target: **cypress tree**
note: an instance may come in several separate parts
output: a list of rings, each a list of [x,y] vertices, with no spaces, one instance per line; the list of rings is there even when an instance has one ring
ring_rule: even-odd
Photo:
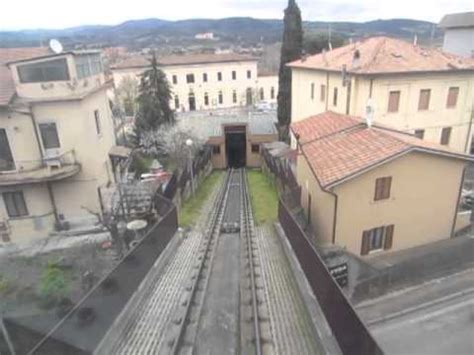
[[[154,53],[151,60],[151,68],[144,72],[140,81],[138,97],[137,98],[138,110],[135,122],[136,135],[140,135],[143,131],[155,130],[163,124],[171,124],[175,122],[174,111],[170,108],[171,90],[166,76],[162,70],[158,68],[157,60]]]
[[[289,0],[288,5],[284,12],[284,27],[280,63],[279,76],[278,109],[278,127],[280,140],[289,141],[289,125],[291,121],[291,70],[285,64],[295,60],[300,59],[302,53],[303,43],[303,35],[301,15],[300,9],[294,0]]]

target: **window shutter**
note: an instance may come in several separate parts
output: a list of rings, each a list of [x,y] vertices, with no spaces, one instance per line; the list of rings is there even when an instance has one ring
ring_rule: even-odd
[[[369,251],[370,239],[370,231],[364,231],[362,236],[361,255],[367,255]]]
[[[390,177],[386,177],[388,178],[384,178],[384,180],[382,198],[389,198],[390,196],[391,184],[392,178]]]
[[[387,250],[392,248],[393,235],[394,229],[394,225],[387,225],[385,229],[385,235],[384,246],[384,250]]]
[[[400,95],[400,91],[391,91],[389,94],[388,112],[398,112],[399,106]]]
[[[429,108],[430,96],[431,90],[427,89],[424,89],[420,91],[419,99],[418,110],[428,110]]]
[[[448,92],[447,105],[448,108],[452,108],[456,107],[457,103],[458,96],[459,92],[459,87],[450,87]]]

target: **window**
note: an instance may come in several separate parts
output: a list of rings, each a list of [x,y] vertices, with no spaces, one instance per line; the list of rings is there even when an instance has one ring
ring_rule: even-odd
[[[259,92],[260,96],[260,100],[264,100],[264,89],[262,88],[261,87]]]
[[[334,88],[333,97],[333,105],[336,106],[337,106],[338,94],[338,89],[336,88]]]
[[[20,80],[20,82],[25,83],[48,82],[49,81],[65,81],[70,79],[67,64],[66,58],[60,58],[62,59],[50,60],[50,61],[24,65],[18,66],[18,73]]]
[[[313,83],[311,83],[311,87],[310,94],[311,100],[314,100],[315,86],[315,84]]]
[[[207,73],[203,73],[203,82],[207,82],[208,81],[208,77]]]
[[[179,109],[180,105],[180,103],[178,95],[177,94],[174,98],[175,109]]]
[[[274,99],[275,97],[275,91],[274,87],[271,87],[271,90],[270,95],[271,99]]]
[[[177,75],[173,75],[172,78],[172,80],[173,84],[177,84],[178,82],[178,80]]]
[[[193,83],[195,82],[194,78],[194,74],[187,74],[186,77],[186,81],[189,85],[189,83]]]
[[[81,55],[75,57],[75,63],[78,80],[79,79],[99,74],[102,70],[102,64],[101,60],[100,55]]]
[[[446,108],[454,108],[456,107],[459,93],[459,87],[450,87],[448,93]]]
[[[213,149],[212,151],[214,155],[216,155],[220,154],[220,145],[213,145]]]
[[[422,139],[424,138],[424,134],[425,130],[421,129],[417,129],[419,130],[415,130],[414,134],[417,138]]]
[[[223,73],[219,72],[218,71],[217,76],[218,81],[222,81],[222,74]]]
[[[223,104],[223,95],[222,91],[219,91],[218,96],[218,102],[219,104]]]
[[[427,110],[429,109],[430,97],[431,90],[429,89],[422,89],[424,90],[420,90],[419,101],[418,106],[418,110]]]
[[[254,153],[259,153],[260,151],[260,145],[258,144],[251,144],[251,152]]]
[[[440,144],[443,145],[449,145],[451,132],[452,131],[451,127],[446,127],[442,129],[441,136]]]
[[[252,75],[251,72],[251,70],[247,70],[247,79],[251,79]]]
[[[390,177],[384,177],[380,178],[376,178],[375,194],[374,199],[376,201],[384,199],[388,199],[390,196],[391,184],[392,178]]]
[[[15,217],[19,217],[28,215],[28,212],[23,193],[22,191],[16,191],[14,192],[4,192],[3,197],[8,216],[13,218]]]
[[[41,123],[40,125],[39,123],[39,128],[44,149],[52,149],[59,148],[60,144],[56,125],[55,123]]]
[[[237,91],[235,90],[233,90],[233,103],[237,103]]]
[[[236,75],[236,71],[232,71],[232,80],[236,80],[237,76]]]
[[[204,98],[204,105],[207,106],[209,105],[209,98],[208,93],[205,93]]]
[[[393,242],[394,225],[388,225],[386,226],[379,227],[364,231],[362,237],[361,251],[361,255],[367,255],[370,251],[381,250],[386,250],[391,249]]]
[[[400,91],[390,91],[389,93],[388,112],[398,112],[399,108],[400,95]]]
[[[320,88],[320,101],[323,102],[325,101],[326,97],[326,87],[325,85],[321,85]]]
[[[99,110],[95,110],[94,113],[95,123],[96,127],[96,131],[99,136],[101,133],[101,124],[100,119]]]
[[[7,134],[5,129],[1,128],[0,131],[0,171],[4,171],[13,170],[15,169],[15,166]]]

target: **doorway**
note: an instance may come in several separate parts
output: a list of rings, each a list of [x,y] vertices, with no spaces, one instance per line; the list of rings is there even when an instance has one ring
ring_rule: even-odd
[[[251,106],[253,103],[253,97],[252,90],[251,88],[247,88],[246,93],[246,104],[247,106]]]
[[[195,97],[194,93],[190,93],[188,98],[189,106],[189,110],[192,111],[196,110],[196,104]]]
[[[225,141],[226,151],[227,167],[232,168],[240,168],[246,166],[246,150],[247,146],[246,137],[246,126],[226,126],[224,132],[225,130]]]

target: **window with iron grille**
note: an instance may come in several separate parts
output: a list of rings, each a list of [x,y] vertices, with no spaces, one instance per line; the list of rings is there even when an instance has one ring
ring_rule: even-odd
[[[388,108],[388,112],[398,112],[399,108],[400,96],[400,91],[390,91],[389,94]]]
[[[456,107],[459,93],[459,87],[450,87],[448,91],[447,102],[446,107],[449,108],[454,108]]]
[[[15,191],[13,192],[4,192],[3,197],[8,216],[14,218],[28,215],[28,212],[23,193],[22,191]]]
[[[391,187],[392,177],[381,177],[383,178],[378,178],[376,179],[374,200],[376,201],[380,200],[387,199],[390,197],[390,193]]]
[[[251,152],[254,153],[259,153],[260,151],[260,145],[258,144],[252,144],[251,147]]]
[[[420,90],[420,91],[418,107],[418,110],[427,110],[429,109],[430,99],[431,90],[429,89],[424,89]]]

